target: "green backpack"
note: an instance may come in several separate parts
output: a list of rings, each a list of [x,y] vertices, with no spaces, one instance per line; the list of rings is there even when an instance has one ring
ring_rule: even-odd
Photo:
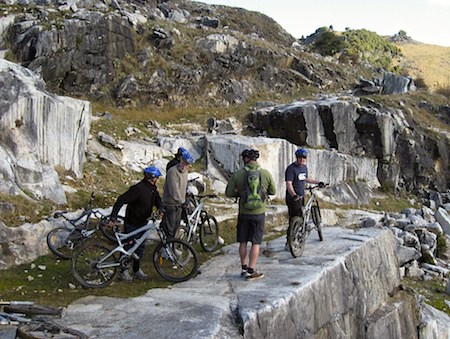
[[[244,166],[246,173],[246,177],[244,183],[245,184],[244,191],[240,199],[243,201],[243,207],[247,209],[252,210],[260,208],[264,205],[264,201],[266,200],[266,194],[263,188],[262,183],[260,169],[259,167],[254,170],[253,171],[250,167]]]

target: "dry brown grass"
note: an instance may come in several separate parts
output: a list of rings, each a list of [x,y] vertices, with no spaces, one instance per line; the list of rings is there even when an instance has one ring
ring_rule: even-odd
[[[439,88],[450,87],[450,47],[446,47],[417,43],[415,44],[405,44],[399,45],[404,56],[400,64],[414,78],[423,78],[428,88],[432,91],[434,91]]]

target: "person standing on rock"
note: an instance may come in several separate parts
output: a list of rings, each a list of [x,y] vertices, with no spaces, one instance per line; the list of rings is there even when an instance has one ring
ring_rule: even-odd
[[[295,216],[302,216],[302,208],[304,204],[305,188],[306,183],[317,184],[321,187],[326,186],[323,182],[309,177],[308,174],[307,162],[308,150],[304,148],[299,148],[295,153],[296,161],[288,166],[285,171],[286,193],[285,199],[288,210],[289,220]]]
[[[155,207],[160,211],[162,208],[162,202],[158,191],[157,190],[156,183],[161,174],[160,170],[155,167],[151,166],[144,169],[143,173],[145,177],[140,182],[130,187],[126,192],[119,196],[113,207],[110,217],[112,223],[116,220],[119,212],[123,205],[127,204],[124,221],[124,229],[125,233],[129,233],[147,224],[148,219],[152,214]],[[145,242],[143,242],[134,253],[140,258],[133,258],[133,264],[132,266],[133,272],[131,276],[128,269],[122,271],[119,276],[122,281],[131,282],[133,278],[145,280],[149,277],[144,273],[140,267],[140,260],[143,258],[145,250]],[[128,250],[132,245],[126,245],[124,249]],[[139,234],[135,237],[138,237],[142,234]]]
[[[174,238],[176,229],[180,226],[181,217],[182,215],[183,205],[186,201],[186,194],[188,179],[188,166],[193,163],[193,158],[186,149],[181,154],[179,163],[169,169],[166,175],[166,179],[163,190],[164,190],[163,195],[164,215],[161,223],[161,227],[169,238]]]
[[[225,193],[227,197],[239,197],[239,210],[237,224],[237,240],[239,243],[239,253],[241,264],[241,276],[248,280],[252,280],[262,278],[264,274],[255,270],[255,268],[259,254],[264,232],[266,207],[265,196],[276,194],[276,185],[272,176],[267,170],[261,168],[256,160],[259,158],[259,151],[252,149],[245,149],[241,155],[244,163],[244,167],[233,173],[228,182]],[[247,245],[250,241],[251,246],[249,255],[247,257]],[[255,199],[252,201],[251,196],[260,197],[259,202]],[[251,192],[248,194],[249,188]]]
[[[181,147],[179,147],[177,151],[177,152],[172,160],[170,160],[166,167],[166,173],[172,167],[179,164],[180,163],[180,159],[183,152],[187,152],[187,150]]]

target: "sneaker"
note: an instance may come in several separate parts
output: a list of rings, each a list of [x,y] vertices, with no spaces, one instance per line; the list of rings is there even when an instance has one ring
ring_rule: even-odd
[[[125,270],[119,273],[119,279],[126,282],[131,282],[133,280],[128,270]]]
[[[148,275],[143,272],[142,269],[138,269],[140,270],[136,272],[133,272],[133,277],[135,277],[137,279],[143,280],[147,280],[149,278]]]
[[[241,269],[241,277],[245,277],[244,278],[248,276],[249,274],[246,268],[242,268],[244,269]]]
[[[263,277],[264,275],[264,274],[260,272],[255,271],[252,273],[247,273],[248,275],[244,278],[248,281],[259,279]]]

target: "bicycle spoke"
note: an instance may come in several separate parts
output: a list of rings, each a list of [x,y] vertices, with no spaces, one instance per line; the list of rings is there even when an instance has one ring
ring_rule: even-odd
[[[304,247],[306,241],[307,233],[306,228],[303,222],[303,217],[294,217],[290,219],[290,224],[288,230],[288,243],[290,251],[293,257],[298,257],[302,255]]]
[[[211,252],[215,250],[219,243],[219,227],[215,217],[209,215],[203,220],[200,226],[200,240],[202,248],[207,252]]]
[[[111,283],[117,274],[119,265],[118,260],[118,253],[108,258],[107,257],[107,262],[102,262],[99,265],[100,259],[110,252],[108,248],[99,244],[88,244],[78,250],[75,254],[72,263],[72,271],[75,278],[83,287],[91,288],[104,287]]]
[[[175,282],[181,282],[189,279],[196,275],[198,267],[198,260],[194,249],[187,243],[177,239],[173,239],[166,243],[159,243],[156,247],[153,254],[153,261],[155,268],[160,275],[167,280]]]
[[[72,251],[74,247],[74,243],[69,239],[71,232],[70,230],[62,227],[51,230],[47,236],[47,244],[52,253],[63,259],[70,259],[72,255]]]

